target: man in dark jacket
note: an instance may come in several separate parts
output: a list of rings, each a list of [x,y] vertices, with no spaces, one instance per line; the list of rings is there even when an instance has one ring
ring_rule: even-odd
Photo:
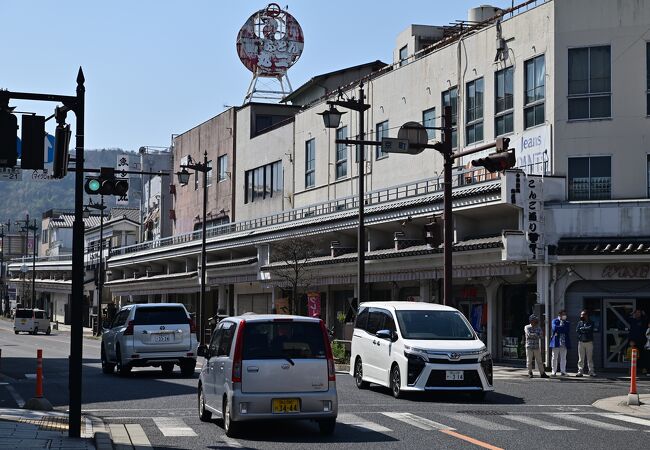
[[[585,369],[585,361],[587,362],[589,370],[589,375],[593,377],[596,375],[593,363],[593,335],[594,323],[589,319],[587,311],[583,310],[580,315],[580,319],[576,328],[578,340],[578,370],[577,377],[582,377]]]

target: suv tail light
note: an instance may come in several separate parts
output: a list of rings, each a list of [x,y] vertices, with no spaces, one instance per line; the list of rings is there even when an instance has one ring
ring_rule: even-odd
[[[233,359],[232,378],[232,382],[242,382],[242,357],[243,335],[244,330],[245,326],[245,321],[241,319],[237,332],[234,355]]]
[[[335,369],[335,365],[332,351],[330,343],[329,336],[327,329],[323,320],[321,320],[320,323],[323,339],[324,344],[326,352],[328,372],[328,381],[336,381]]]
[[[196,324],[194,320],[195,319],[189,318],[188,319],[191,331],[190,329],[191,334],[192,333],[197,333]]]
[[[125,330],[123,334],[125,336],[129,336],[133,335],[134,331],[134,323],[133,321],[129,321]]]

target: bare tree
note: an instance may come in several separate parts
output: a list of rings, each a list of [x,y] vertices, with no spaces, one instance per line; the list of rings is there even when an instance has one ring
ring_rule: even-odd
[[[296,305],[300,298],[301,288],[305,290],[310,286],[313,279],[313,276],[308,264],[318,253],[319,243],[317,239],[311,239],[303,237],[287,240],[273,245],[271,249],[271,262],[269,271],[278,286],[291,288],[291,296],[289,299],[289,310],[293,315],[296,311]]]

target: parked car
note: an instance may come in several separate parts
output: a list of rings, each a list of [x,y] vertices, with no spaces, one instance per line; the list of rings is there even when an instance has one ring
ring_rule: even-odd
[[[334,431],[338,407],[334,361],[326,327],[320,319],[296,316],[274,315],[247,315],[227,318],[219,322],[208,346],[199,347],[199,355],[206,358],[200,374],[198,386],[198,404],[200,420],[209,421],[214,414],[223,419],[226,436],[236,436],[246,421],[274,419],[311,419],[318,423],[321,433],[330,434]]]
[[[493,390],[493,369],[491,355],[461,312],[454,308],[436,304],[416,302],[368,302],[360,305],[351,344],[351,373],[359,389],[366,388],[370,382],[391,388],[394,397],[398,398],[408,391],[467,391],[475,400],[482,400],[487,392]]]
[[[161,367],[163,372],[168,374],[172,372],[175,364],[180,366],[181,374],[185,376],[193,376],[196,365],[198,343],[195,324],[182,303],[156,303],[154,304],[136,304],[123,307],[115,316],[111,324],[103,329],[101,351],[102,371],[107,374],[113,373],[116,366],[119,375],[127,375],[133,367],[143,367],[148,366]]]
[[[48,335],[51,333],[51,327],[49,318],[44,310],[19,308],[14,311],[14,330],[15,334],[22,332],[27,332],[34,335],[41,331]]]

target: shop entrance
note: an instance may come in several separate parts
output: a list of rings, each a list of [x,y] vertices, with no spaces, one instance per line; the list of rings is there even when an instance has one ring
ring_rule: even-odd
[[[603,343],[605,350],[605,355],[604,368],[625,368],[629,366],[626,356],[630,324],[630,318],[636,307],[636,299],[603,299],[604,318],[603,327]]]

